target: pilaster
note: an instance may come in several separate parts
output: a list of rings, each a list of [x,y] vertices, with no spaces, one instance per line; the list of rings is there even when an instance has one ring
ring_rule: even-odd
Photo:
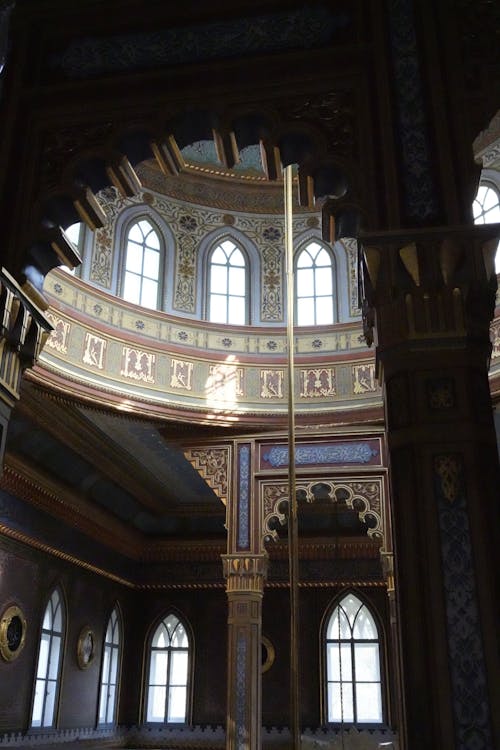
[[[263,588],[267,573],[267,554],[263,548],[262,515],[260,504],[255,496],[254,479],[254,442],[241,442],[235,443],[233,459],[234,463],[232,490],[227,505],[228,554],[223,557],[223,568],[228,599],[228,668],[227,691],[226,750],[260,750],[261,746],[262,685],[261,664],[261,633]]]
[[[372,235],[363,239],[365,330],[375,341],[378,373],[384,388],[392,489],[392,521],[395,545],[396,614],[402,661],[403,724],[401,733],[404,748],[436,747],[485,750],[500,744],[500,710],[498,628],[500,617],[496,592],[500,567],[498,546],[500,474],[488,381],[490,349],[489,326],[494,309],[496,286],[494,263],[498,226],[442,228]]]

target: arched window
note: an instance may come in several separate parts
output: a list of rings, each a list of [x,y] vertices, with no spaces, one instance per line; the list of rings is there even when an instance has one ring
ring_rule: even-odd
[[[315,325],[325,325],[332,324],[335,318],[334,311],[334,269],[332,255],[327,249],[316,241],[311,241],[298,254],[296,258],[296,321],[298,326]]]
[[[484,184],[480,184],[478,190],[476,197],[473,203],[473,209],[474,223],[479,224],[500,223],[500,198],[498,193],[494,188]],[[500,242],[496,253],[496,273],[500,274]]]
[[[217,323],[229,323],[239,325],[246,324],[248,320],[247,285],[247,262],[241,249],[231,239],[225,239],[216,246],[209,256],[208,269],[208,320]]]
[[[31,727],[54,727],[59,687],[61,659],[64,636],[64,612],[62,596],[59,589],[55,589],[51,595],[44,614],[38,655],[36,680],[31,722]]]
[[[349,593],[336,605],[327,623],[325,649],[326,647],[326,709],[327,721],[331,723],[381,723],[383,719],[380,656],[380,645],[377,627],[373,616],[365,604],[354,594]]]
[[[123,266],[122,287],[122,297],[127,301],[152,309],[157,309],[158,305],[160,286],[161,249],[159,236],[149,221],[142,219],[131,225],[127,235]]]
[[[113,724],[116,719],[116,709],[118,693],[118,679],[120,658],[121,640],[121,634],[120,621],[117,609],[114,608],[108,621],[104,642],[101,670],[98,725]]]
[[[146,722],[185,723],[187,719],[188,699],[188,688],[190,668],[190,644],[186,628],[176,615],[171,613],[160,623],[153,635],[151,643],[148,687],[147,691]]]

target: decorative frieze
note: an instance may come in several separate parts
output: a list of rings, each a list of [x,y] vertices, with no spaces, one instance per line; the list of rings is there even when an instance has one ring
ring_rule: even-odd
[[[219,448],[193,448],[184,450],[184,454],[187,459],[198,472],[216,494],[223,504],[227,506],[230,471],[230,449],[228,446]]]

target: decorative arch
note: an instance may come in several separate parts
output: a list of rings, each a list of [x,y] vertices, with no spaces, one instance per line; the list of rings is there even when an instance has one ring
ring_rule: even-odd
[[[62,588],[58,585],[54,588],[49,596],[44,612],[40,633],[34,691],[31,715],[31,727],[52,727],[56,726],[60,688],[60,680],[66,632],[66,604]]]
[[[194,642],[191,628],[184,616],[174,609],[170,609],[152,626],[147,642],[147,659],[144,714],[146,723],[176,724],[188,724],[191,712],[192,677],[193,672]]]
[[[321,634],[321,650],[323,661],[323,693],[322,708],[325,724],[353,724],[357,725],[380,724],[384,721],[383,658],[382,628],[375,610],[366,601],[362,594],[352,589],[340,593],[328,608],[323,619]]]

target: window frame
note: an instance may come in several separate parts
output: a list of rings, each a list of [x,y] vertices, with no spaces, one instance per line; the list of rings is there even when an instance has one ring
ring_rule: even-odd
[[[304,240],[295,248],[293,261],[294,265],[294,325],[301,328],[316,327],[322,325],[334,325],[339,322],[339,309],[340,303],[338,291],[338,261],[334,250],[327,245],[319,238],[315,236],[311,236]],[[331,295],[317,295],[314,288],[314,294],[307,297],[313,299],[315,323],[300,324],[298,316],[299,304],[299,299],[305,299],[305,297],[299,298],[298,293],[298,265],[300,257],[313,244],[317,245],[321,248],[318,253],[322,250],[326,251],[330,259],[330,264],[332,287]],[[317,322],[317,317],[316,300],[322,297],[327,298],[331,297],[332,307],[332,323],[327,323]],[[313,261],[313,284],[316,285],[316,266]],[[324,268],[320,266],[317,268]]]
[[[194,641],[192,629],[186,618],[175,609],[170,608],[163,616],[157,619],[150,629],[149,635],[147,639],[147,647],[144,690],[143,715],[143,724],[151,726],[162,726],[179,727],[188,726],[192,724],[193,694],[194,654]],[[163,624],[166,628],[165,623],[170,616],[174,616],[183,627],[188,641],[187,652],[187,673],[186,692],[185,719],[181,722],[168,721],[169,691],[170,652],[174,649],[169,646],[165,649],[168,653],[166,673],[168,678],[165,684],[165,712],[163,720],[157,721],[148,719],[149,692],[151,685],[151,669],[153,650],[153,641],[158,630]]]
[[[149,213],[143,211],[140,213],[135,213],[127,219],[125,224],[121,227],[121,240],[119,244],[119,267],[117,289],[117,296],[121,298],[126,304],[136,305],[146,310],[161,311],[164,309],[164,283],[166,272],[166,254],[165,239],[163,231],[155,220]],[[157,298],[155,307],[148,307],[137,302],[126,299],[124,295],[127,257],[129,242],[129,237],[132,229],[142,221],[147,222],[155,233],[158,239],[159,245],[159,262],[157,284]],[[141,280],[141,294],[142,292],[142,282],[144,278],[144,274],[142,272],[139,276]],[[142,248],[148,247],[143,240],[141,244]],[[134,244],[139,244],[133,240]]]
[[[67,631],[67,607],[62,587],[58,585],[51,589],[44,608],[39,633],[37,657],[34,678],[29,725],[30,730],[34,729],[38,731],[50,731],[58,727],[62,674],[63,664]],[[46,709],[48,675],[50,670],[51,656],[53,652],[55,634],[60,639],[57,657],[57,678],[49,680],[55,684],[55,689],[51,721],[50,725],[43,722]],[[54,615],[57,611],[57,606],[51,609],[51,628],[44,628],[44,622],[53,598],[57,594],[61,617],[61,630],[54,630]],[[39,724],[34,724],[34,713],[36,702],[37,683],[40,679],[44,684],[44,691]],[[39,677],[40,658],[43,635],[49,635],[49,643],[44,677]]]
[[[386,652],[384,630],[376,609],[367,601],[365,596],[356,590],[349,589],[342,592],[335,598],[326,611],[323,620],[321,631],[321,658],[322,662],[321,675],[321,702],[322,724],[326,726],[337,727],[343,726],[356,727],[360,730],[365,729],[378,729],[387,726],[387,702],[386,687],[387,683],[385,657]],[[361,721],[357,720],[356,691],[356,684],[362,682],[355,679],[355,654],[354,643],[378,643],[379,678],[380,694],[381,721]],[[328,713],[329,693],[328,666],[328,643],[349,643],[351,664],[353,707],[353,720],[330,721]],[[352,594],[361,604],[356,615],[356,618],[361,608],[365,607],[372,619],[377,631],[377,639],[329,639],[327,635],[330,624],[339,606]]]
[[[123,648],[123,618],[119,604],[116,602],[107,619],[102,644],[102,650],[97,708],[97,716],[96,727],[105,727],[116,726],[118,713],[119,699],[121,684],[121,672]],[[112,659],[113,651],[117,651],[115,681],[114,702],[111,721],[107,720],[109,709],[109,686],[112,684],[109,678],[112,666]],[[108,630],[113,614],[116,614],[116,620],[115,627],[118,631],[118,643],[110,642],[106,640]],[[101,707],[102,691],[106,685],[108,691],[106,701],[105,720],[101,722]],[[107,647],[111,654],[108,660],[108,680],[104,682],[104,677],[105,655]]]

